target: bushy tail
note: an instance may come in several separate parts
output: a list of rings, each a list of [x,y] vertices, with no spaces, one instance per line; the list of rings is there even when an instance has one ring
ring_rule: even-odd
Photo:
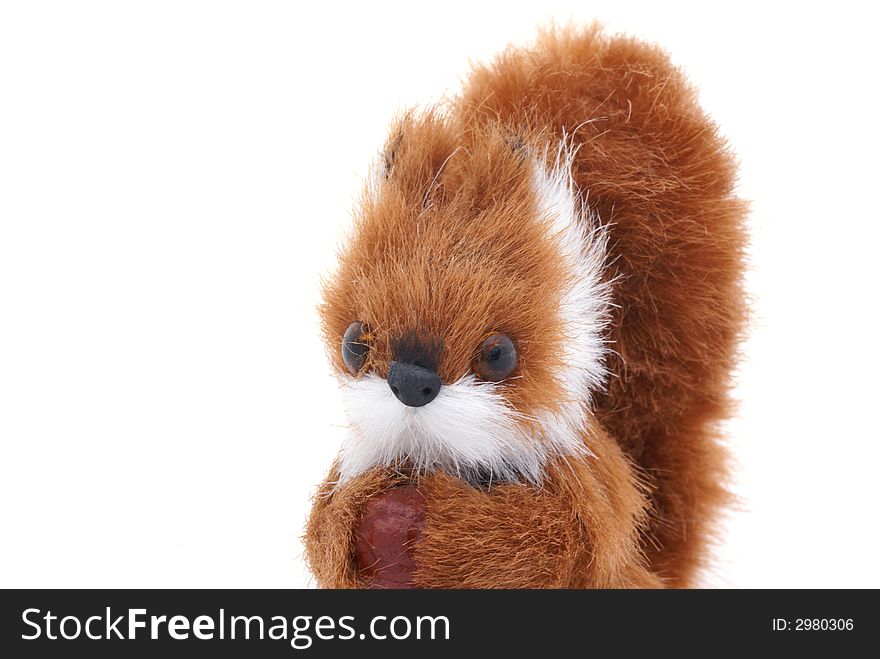
[[[507,123],[513,130],[546,131],[557,140],[567,134],[578,149],[573,165],[574,180],[610,231],[610,275],[615,281],[610,382],[595,404],[598,417],[652,481],[654,516],[644,544],[654,569],[672,585],[687,585],[702,559],[711,524],[725,498],[725,452],[719,444],[717,423],[729,412],[729,381],[745,316],[742,288],[745,204],[734,197],[735,163],[715,128],[697,104],[695,92],[662,51],[632,39],[606,37],[595,27],[583,31],[564,30],[545,33],[533,49],[508,50],[491,65],[475,68],[457,107],[466,121]]]

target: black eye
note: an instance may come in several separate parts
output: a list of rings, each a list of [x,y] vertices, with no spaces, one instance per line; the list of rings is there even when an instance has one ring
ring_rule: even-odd
[[[499,382],[510,375],[517,365],[517,351],[511,339],[504,334],[496,333],[486,338],[481,345],[472,364],[472,369],[477,376],[484,380]]]
[[[357,375],[363,368],[370,348],[366,329],[362,323],[358,322],[354,322],[349,326],[344,334],[342,342],[342,355],[345,365],[352,375]]]

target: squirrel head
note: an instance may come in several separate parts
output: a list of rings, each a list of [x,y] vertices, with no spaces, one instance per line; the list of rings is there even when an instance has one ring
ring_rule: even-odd
[[[540,481],[544,465],[549,457],[590,452],[585,439],[590,422],[590,395],[604,383],[605,328],[611,288],[605,277],[606,241],[604,230],[574,187],[570,175],[573,152],[565,136],[511,135],[502,127],[460,125],[436,110],[398,120],[367,184],[356,215],[353,233],[341,252],[338,269],[325,284],[321,309],[324,338],[343,388],[351,432],[338,459],[342,481],[376,467],[408,468],[417,473],[440,469],[471,482]]]

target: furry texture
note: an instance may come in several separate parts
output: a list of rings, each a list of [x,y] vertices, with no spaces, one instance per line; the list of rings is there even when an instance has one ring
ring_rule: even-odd
[[[633,40],[606,37],[596,29],[545,33],[533,49],[508,50],[491,65],[475,68],[461,96],[446,110],[407,115],[396,124],[357,216],[355,230],[325,291],[322,315],[328,349],[340,375],[345,373],[338,346],[346,327],[357,319],[371,330],[367,373],[346,383],[365,394],[351,403],[352,437],[316,499],[305,537],[309,563],[322,587],[368,586],[352,567],[353,545],[365,502],[395,486],[415,482],[426,499],[426,522],[415,550],[414,585],[424,587],[648,587],[689,585],[705,557],[712,524],[725,497],[725,455],[717,440],[717,423],[728,411],[729,377],[744,316],[741,288],[744,204],[733,197],[735,164],[684,79],[661,51]],[[424,413],[415,424],[396,407],[382,414],[381,383],[403,337],[414,334],[441,347],[434,356],[444,387],[434,404],[452,403],[459,417],[446,420]],[[499,385],[475,384],[468,368],[482,337],[498,330],[514,339],[520,359],[513,376]],[[474,486],[475,476],[487,467],[494,481],[488,488]],[[472,400],[452,400],[469,386],[481,388]]]
[[[481,381],[471,373],[443,386],[435,402],[419,409],[400,405],[383,378],[374,373],[356,378],[341,376],[352,430],[340,456],[340,478],[343,482],[375,466],[407,464],[418,473],[440,469],[472,483],[478,481],[500,482],[521,480],[540,484],[547,459],[590,453],[582,438],[586,409],[592,390],[602,387],[605,377],[605,328],[611,288],[604,279],[606,239],[597,219],[581,204],[569,173],[574,150],[561,141],[552,160],[543,154],[527,167],[521,162],[512,170],[519,178],[531,173],[535,208],[522,211],[544,228],[546,242],[557,247],[556,266],[565,275],[558,290],[544,292],[552,300],[557,295],[556,311],[561,335],[557,373],[553,374],[561,392],[553,406],[518,409],[506,399],[507,386]],[[439,360],[438,335],[445,330],[436,326],[429,333],[431,349],[418,354],[417,326],[405,327],[389,341],[389,351],[397,360],[418,359],[436,369]],[[443,297],[432,301],[435,315],[443,314]],[[522,217],[512,216],[509,222],[522,225]],[[494,287],[491,283],[482,294],[491,294]],[[417,273],[430,280],[431,272]],[[492,331],[495,325],[486,324],[484,330]],[[459,256],[467,252],[458,246]]]
[[[590,438],[596,456],[549,463],[544,482],[539,486],[509,483],[482,490],[439,470],[416,479],[426,502],[427,523],[414,552],[418,567],[413,576],[413,586],[425,588],[546,588],[579,587],[616,588],[663,586],[662,581],[649,570],[639,547],[639,532],[646,520],[646,500],[626,456],[608,436],[599,431]],[[319,583],[325,587],[358,588],[371,585],[353,569],[352,546],[359,517],[368,500],[412,480],[409,475],[392,470],[376,469],[356,477],[343,487],[335,487],[336,467],[317,495],[307,537],[310,565]]]
[[[373,373],[357,379],[346,378],[344,389],[352,432],[340,455],[340,479],[344,482],[376,466],[407,465],[419,474],[439,469],[470,482],[479,481],[485,472],[498,481],[523,480],[539,483],[545,458],[542,444],[519,433],[518,414],[498,391],[495,383],[478,381],[474,376],[467,376],[442,388],[436,400],[423,408],[414,409],[402,405],[394,396],[385,380]]]

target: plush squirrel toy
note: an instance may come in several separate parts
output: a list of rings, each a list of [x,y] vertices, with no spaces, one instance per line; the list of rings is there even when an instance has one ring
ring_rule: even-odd
[[[308,560],[319,586],[393,588],[689,587],[705,560],[714,523],[727,496],[725,459],[717,425],[729,411],[729,381],[746,315],[742,287],[745,204],[734,197],[735,162],[682,74],[653,46],[622,37],[609,38],[595,28],[546,32],[532,49],[511,50],[473,71],[460,96],[442,108],[407,114],[395,124],[367,188],[337,271],[326,284],[321,310],[324,335],[343,389],[350,425],[349,437],[315,498],[305,537]]]

